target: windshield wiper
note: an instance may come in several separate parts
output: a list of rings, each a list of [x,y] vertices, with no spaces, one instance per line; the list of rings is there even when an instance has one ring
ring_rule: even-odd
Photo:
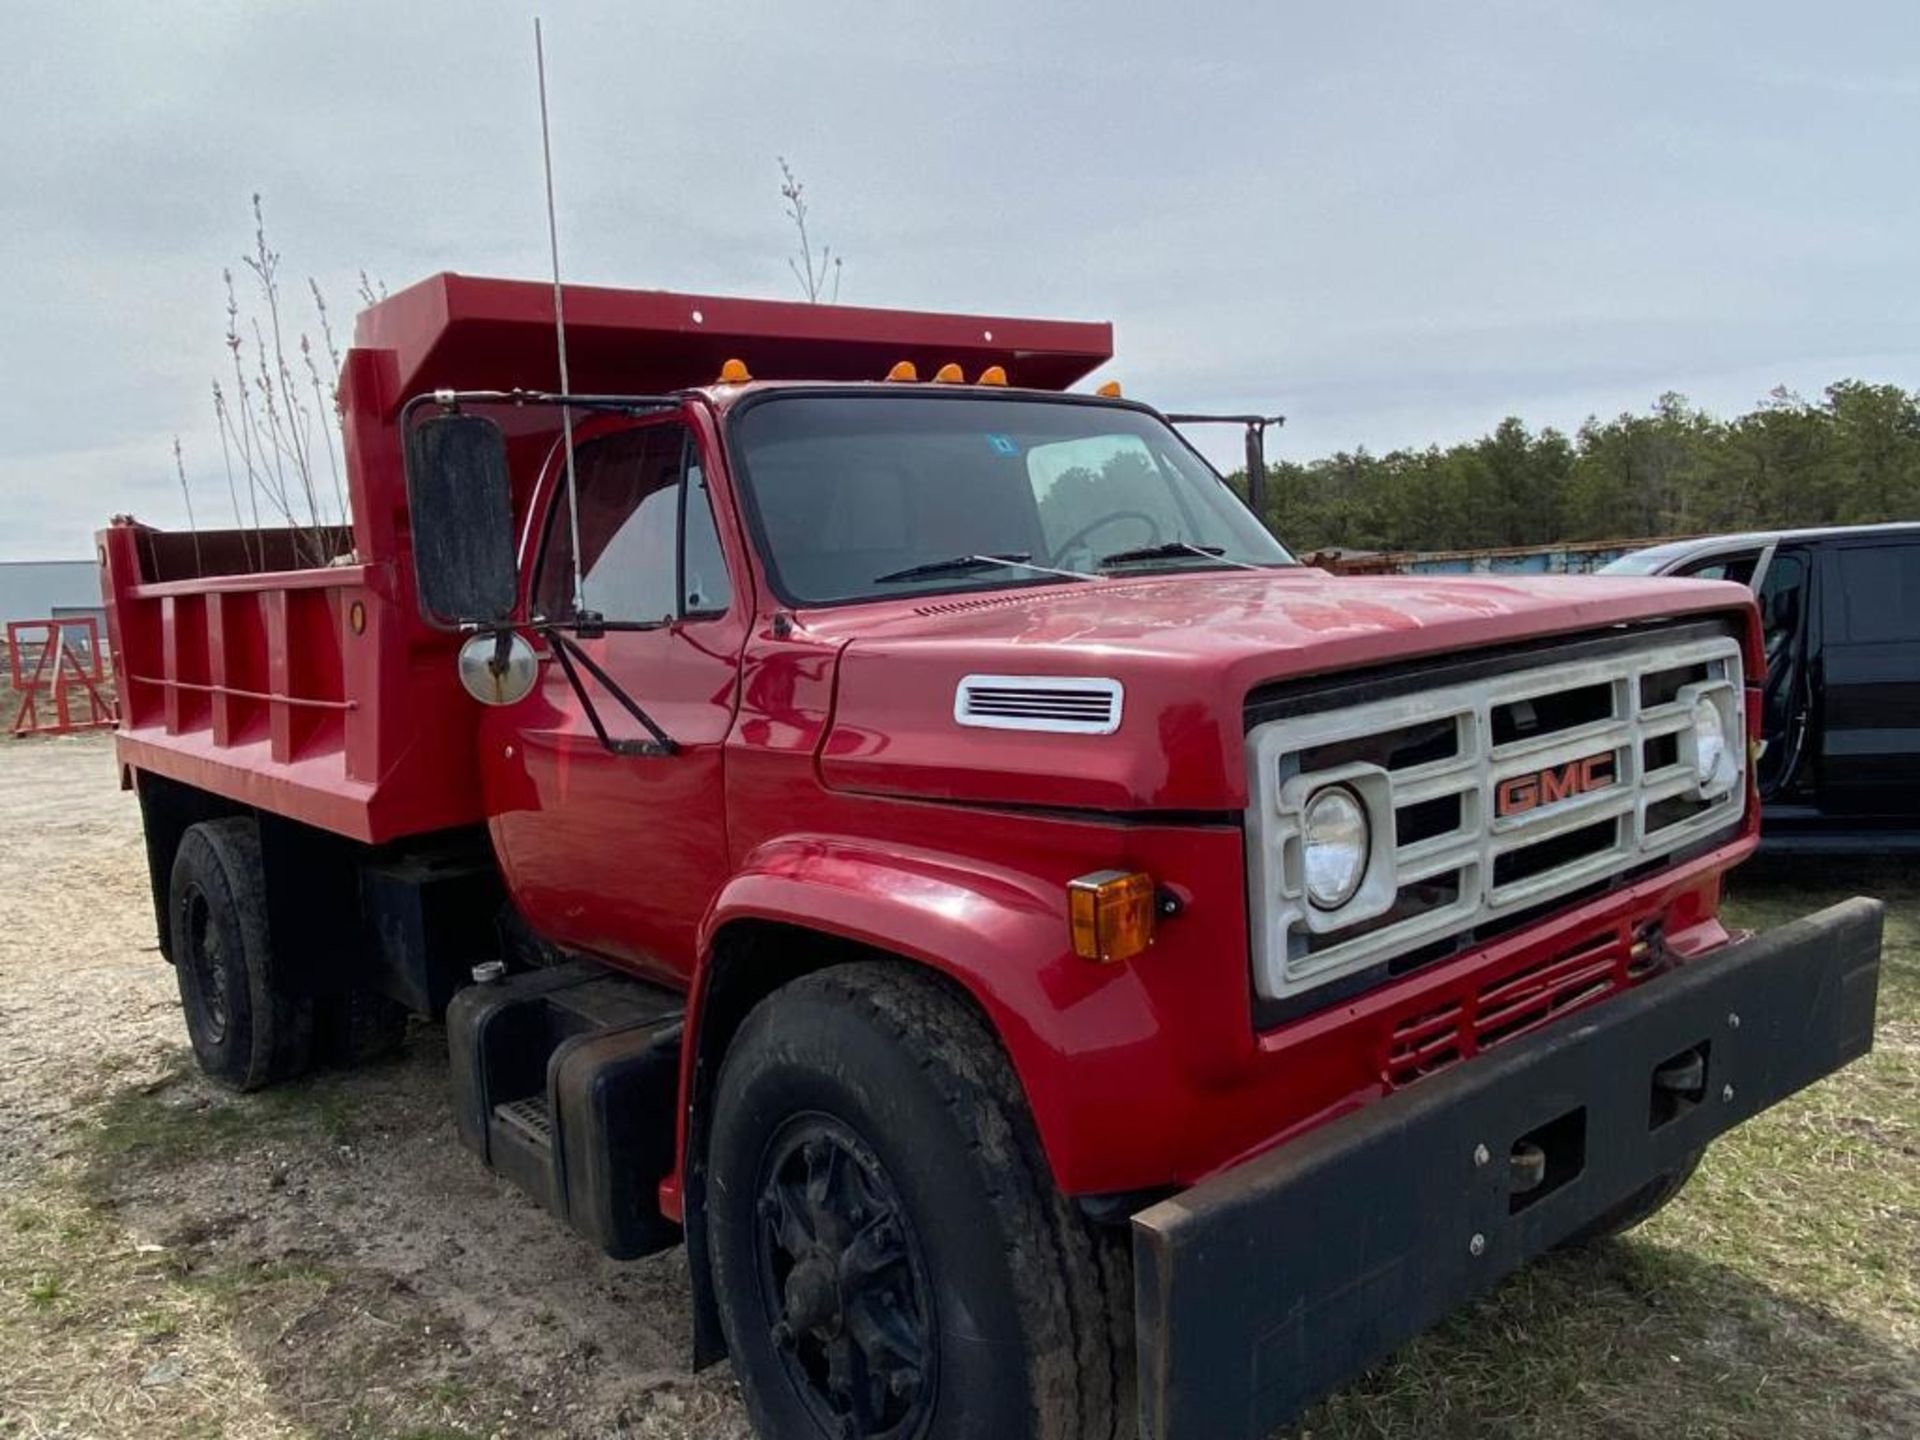
[[[1226,557],[1224,547],[1197,544],[1176,540],[1111,553],[1101,557],[1099,563],[1102,568],[1112,564],[1194,556],[1210,560],[1215,560],[1232,567],[1253,570],[1266,568],[1255,564]]]
[[[869,583],[883,584],[962,573],[976,569],[999,567],[1011,567],[1081,580],[1099,580],[1098,576],[1079,571],[1059,569],[1030,562],[1030,552],[1009,552],[994,554],[970,554],[919,564],[877,576]]]

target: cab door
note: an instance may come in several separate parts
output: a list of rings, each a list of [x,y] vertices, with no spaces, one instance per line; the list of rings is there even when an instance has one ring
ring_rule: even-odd
[[[1821,646],[1813,677],[1821,718],[1821,808],[1836,815],[1920,815],[1920,543],[1893,538],[1861,537],[1820,551]]]
[[[720,539],[704,438],[682,416],[582,430],[575,451],[585,607],[604,617],[604,632],[576,640],[606,681],[575,660],[576,687],[548,640],[539,683],[526,701],[488,716],[481,737],[489,752],[489,810],[495,845],[516,903],[536,934],[564,947],[590,951],[670,982],[692,973],[698,923],[728,871],[722,757],[737,705],[738,657],[746,636],[749,608]],[[549,476],[547,513],[536,535],[528,607],[533,620],[574,620],[572,524],[563,486]],[[672,753],[642,753],[638,745],[610,749],[596,732],[595,717],[615,742],[649,739],[615,691],[634,701],[673,742]]]

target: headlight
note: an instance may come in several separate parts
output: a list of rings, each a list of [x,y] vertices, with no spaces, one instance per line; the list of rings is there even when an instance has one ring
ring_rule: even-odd
[[[1309,898],[1316,907],[1327,910],[1337,909],[1351,899],[1365,877],[1370,851],[1370,828],[1365,807],[1350,788],[1335,785],[1322,790],[1310,798],[1305,807],[1303,838],[1305,881]]]
[[[1732,779],[1733,760],[1728,748],[1725,718],[1720,707],[1711,696],[1700,696],[1691,709],[1692,745],[1696,779],[1703,792],[1713,792],[1724,788]]]

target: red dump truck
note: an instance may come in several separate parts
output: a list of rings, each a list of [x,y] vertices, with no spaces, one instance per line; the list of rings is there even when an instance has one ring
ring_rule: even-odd
[[[1736,585],[1633,579],[1335,577],[1298,563],[1155,409],[1071,388],[1110,356],[1107,326],[768,303],[579,287],[564,292],[572,393],[560,395],[551,287],[440,275],[366,311],[341,376],[351,533],[166,533],[123,519],[99,536],[122,709],[118,758],[143,810],[157,924],[201,1066],[241,1090],[398,1045],[409,1013],[445,1018],[459,1133],[480,1158],[614,1257],[689,1246],[699,1364],[730,1355],[755,1424],[768,1437],[1257,1437],[1536,1254],[1634,1225],[1677,1193],[1712,1138],[1869,1049],[1881,910],[1862,898],[1754,937],[1716,919],[1723,877],[1756,843],[1751,757],[1762,663],[1752,597]]]

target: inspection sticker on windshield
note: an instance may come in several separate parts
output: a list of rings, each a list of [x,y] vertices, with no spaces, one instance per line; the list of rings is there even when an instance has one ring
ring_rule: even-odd
[[[986,438],[996,453],[1005,456],[1016,456],[1021,452],[1017,441],[1009,435],[1000,433],[989,433]]]

